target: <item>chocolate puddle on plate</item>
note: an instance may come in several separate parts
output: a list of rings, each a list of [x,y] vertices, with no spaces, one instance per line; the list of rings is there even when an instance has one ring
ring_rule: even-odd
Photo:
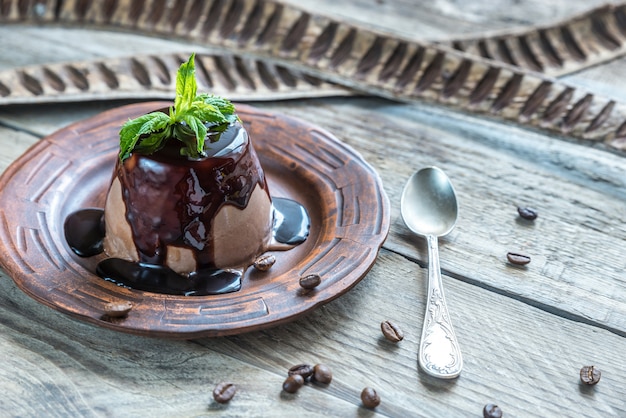
[[[207,268],[192,273],[187,276],[181,275],[164,266],[133,262],[116,258],[108,258],[97,264],[96,273],[105,280],[133,289],[166,294],[192,296],[201,296],[228,293],[240,290],[244,271],[236,269],[230,270]],[[102,209],[89,208],[76,211],[67,216],[64,225],[65,238],[72,251],[80,257],[90,257],[103,253],[104,225],[104,213]],[[303,243],[309,235],[310,218],[305,208],[300,204],[290,199],[280,198],[273,198],[274,223],[272,231],[273,241],[283,245],[286,249]]]

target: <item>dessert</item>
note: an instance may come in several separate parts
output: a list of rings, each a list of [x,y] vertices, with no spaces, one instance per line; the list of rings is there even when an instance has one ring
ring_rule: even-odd
[[[188,274],[204,268],[234,268],[252,264],[257,256],[265,252],[270,241],[273,218],[271,201],[263,171],[243,126],[237,120],[223,132],[216,135],[218,139],[207,147],[206,156],[198,159],[180,158],[181,147],[171,140],[160,150],[151,154],[134,153],[127,159],[118,161],[104,210],[105,233],[104,250],[108,256],[144,263],[167,266],[179,274]]]
[[[264,173],[246,130],[237,116],[233,105],[224,98],[196,93],[193,55],[180,67],[177,78],[177,96],[173,108],[159,110],[126,122],[120,132],[120,151],[107,196],[103,214],[97,210],[87,209],[73,213],[66,220],[66,237],[69,245],[79,256],[91,256],[103,251],[107,257],[98,264],[97,273],[107,280],[136,289],[176,294],[201,295],[234,291],[240,289],[243,272],[268,250],[288,249],[304,241],[308,235],[309,221],[306,211],[299,203],[285,199],[271,199]]]

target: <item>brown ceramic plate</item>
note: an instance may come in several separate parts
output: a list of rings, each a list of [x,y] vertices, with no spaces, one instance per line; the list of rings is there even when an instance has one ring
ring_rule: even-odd
[[[388,234],[390,213],[389,204],[377,174],[358,154],[318,127],[287,117],[240,105],[238,111],[250,134],[267,176],[271,195],[291,198],[306,206],[312,219],[311,234],[305,243],[288,252],[276,252],[277,262],[268,272],[263,273],[250,269],[239,292],[221,295],[195,297],[174,296],[126,289],[105,281],[94,274],[95,259],[76,257],[64,241],[63,222],[69,213],[82,208],[103,206],[118,150],[118,130],[125,120],[170,104],[161,102],[151,102],[121,107],[69,126],[40,141],[9,167],[0,178],[0,263],[21,289],[36,300],[60,311],[107,328],[149,336],[188,338],[228,335],[266,328],[292,320],[345,293],[364,277],[375,261],[379,249]],[[103,316],[105,304],[112,301],[130,301],[135,305],[125,319],[111,320]],[[322,284],[306,295],[300,291],[299,277],[315,273],[322,276]]]

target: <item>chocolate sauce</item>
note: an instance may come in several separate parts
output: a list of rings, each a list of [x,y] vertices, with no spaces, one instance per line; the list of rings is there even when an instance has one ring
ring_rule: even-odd
[[[238,270],[205,269],[190,274],[186,277],[175,272],[166,266],[162,266],[131,262],[117,258],[109,258],[100,262],[96,269],[96,273],[106,280],[129,288],[151,292],[190,296],[200,296],[227,293],[240,290],[243,272]]]
[[[309,234],[310,224],[310,218],[305,208],[297,202],[289,199],[279,198],[274,198],[272,202],[274,210],[274,216],[273,237],[276,242],[288,245],[298,245],[305,241]]]
[[[100,254],[103,250],[103,240],[105,231],[103,220],[103,211],[100,209],[83,209],[68,216],[65,221],[64,225],[65,237],[68,244],[72,250],[78,255],[82,257],[88,257]]]
[[[204,268],[185,276],[177,273],[165,266],[142,262],[137,263],[115,258],[109,258],[99,262],[95,272],[105,280],[134,289],[166,294],[197,296],[234,292],[240,289],[243,272],[238,270],[224,270],[212,268]],[[101,243],[104,237],[103,217],[104,211],[100,209],[84,209],[72,213],[67,217],[64,225],[66,239],[72,250],[81,257],[96,255],[103,251]],[[306,240],[309,232],[310,218],[305,208],[297,202],[283,198],[273,198],[274,218],[273,237],[276,242],[292,246],[298,245]],[[94,242],[100,242],[100,246],[94,246]]]

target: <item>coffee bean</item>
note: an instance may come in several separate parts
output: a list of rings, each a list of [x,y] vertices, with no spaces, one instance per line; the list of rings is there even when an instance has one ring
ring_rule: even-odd
[[[522,254],[510,252],[507,253],[507,258],[510,263],[516,265],[525,265],[529,263],[530,263],[531,259],[529,256]]]
[[[217,384],[213,391],[213,397],[216,402],[221,403],[226,403],[230,401],[234,396],[237,390],[236,386],[232,383],[228,382],[222,382]]]
[[[398,326],[398,325],[388,320],[381,323],[381,329],[383,334],[386,339],[392,342],[398,342],[403,340],[404,336],[403,332]]]
[[[599,382],[601,377],[601,373],[598,369],[593,366],[583,366],[580,371],[580,380],[584,383],[588,385],[594,385]]]
[[[323,364],[316,364],[314,368],[313,380],[321,384],[327,384],[331,383],[332,379],[332,373],[331,369],[327,366]]]
[[[486,418],[501,418],[503,414],[502,415],[502,411],[500,407],[494,404],[489,403],[487,404],[486,404],[483,410],[483,417]]]
[[[371,409],[376,408],[380,404],[381,400],[379,396],[376,391],[372,388],[366,386],[361,393],[361,398],[363,406]]]
[[[296,393],[304,384],[304,379],[300,374],[295,374],[287,377],[282,386],[284,391],[288,393]]]
[[[533,220],[537,218],[538,214],[536,210],[528,207],[518,207],[517,210],[520,217],[527,220]]]
[[[274,255],[268,254],[264,254],[266,255],[259,256],[254,262],[254,267],[258,270],[263,271],[267,271],[274,265],[276,261],[276,257]]]
[[[299,283],[302,288],[309,290],[313,289],[318,286],[321,282],[321,277],[317,274],[309,274],[311,275],[304,276],[300,278]]]
[[[292,367],[288,370],[288,374],[289,376],[294,375],[298,375],[302,376],[305,381],[309,379],[314,373],[314,369],[311,365],[305,364],[301,364]]]
[[[132,303],[128,301],[122,301],[118,302],[111,302],[106,304],[104,309],[105,315],[111,318],[122,318],[127,316],[130,311],[133,307]]]

